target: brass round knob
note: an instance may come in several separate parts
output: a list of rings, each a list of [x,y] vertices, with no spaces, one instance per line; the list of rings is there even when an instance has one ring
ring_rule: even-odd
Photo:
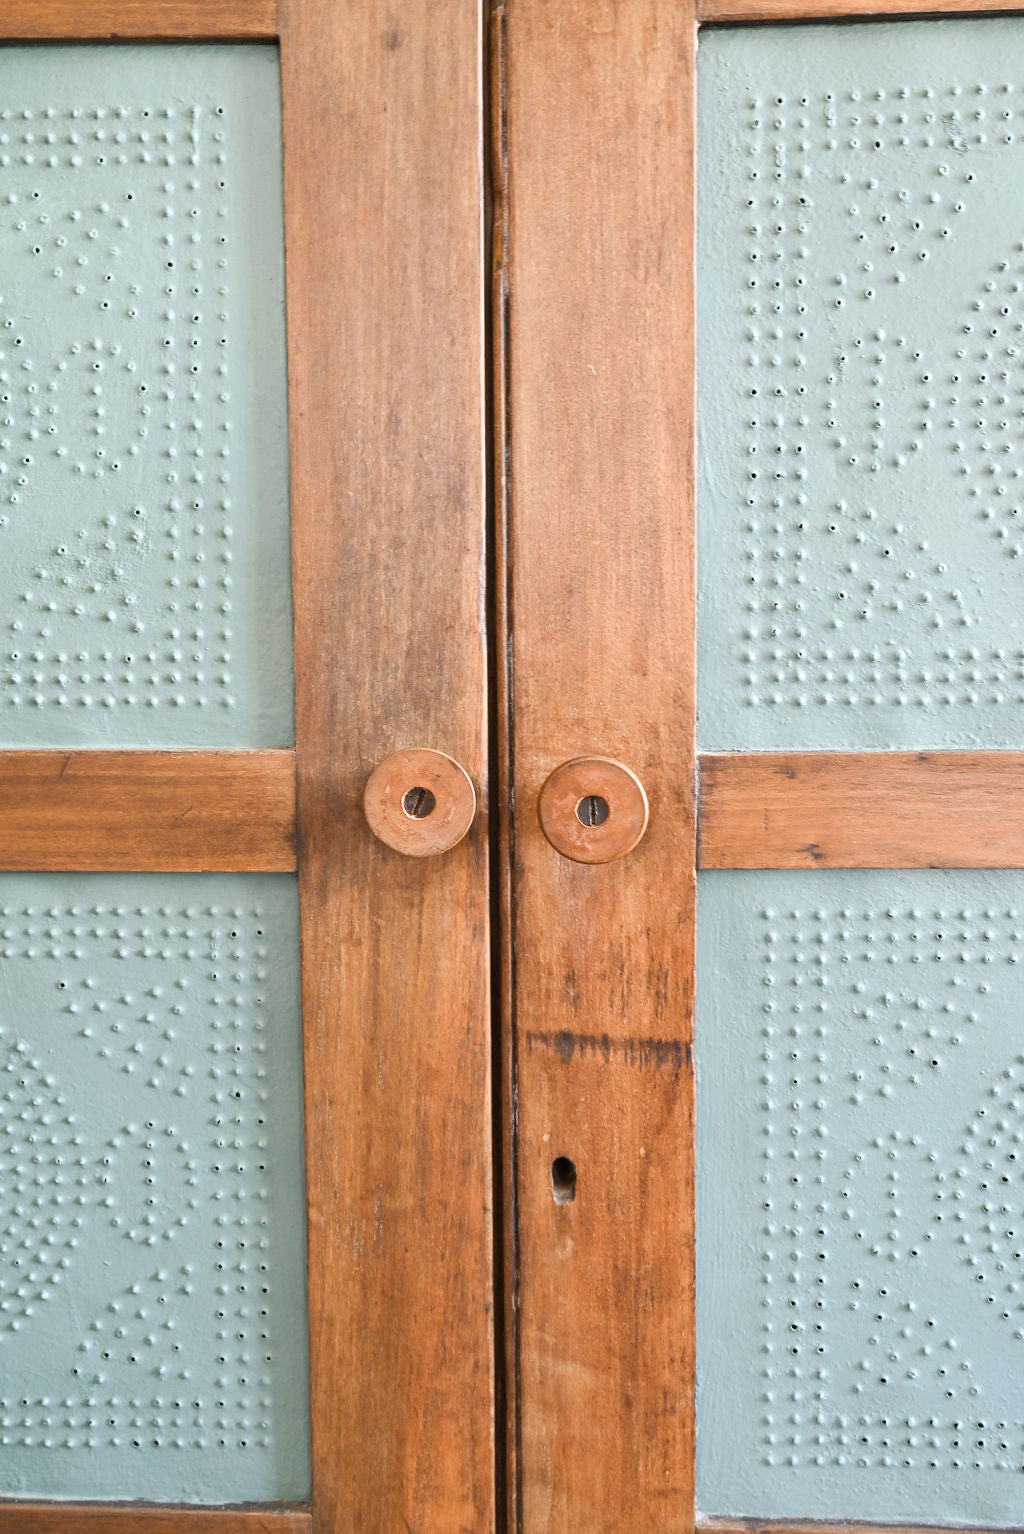
[[[477,809],[474,785],[460,765],[443,753],[423,748],[396,751],[381,761],[368,778],[363,796],[364,812],[371,831],[392,849],[411,856],[424,857],[446,852],[464,838],[471,826]]]
[[[562,764],[552,772],[542,787],[539,800],[539,819],[545,836],[560,854],[575,861],[592,864],[607,863],[630,852],[643,836],[647,826],[649,810],[646,793],[638,777],[628,767],[609,758],[581,757]]]

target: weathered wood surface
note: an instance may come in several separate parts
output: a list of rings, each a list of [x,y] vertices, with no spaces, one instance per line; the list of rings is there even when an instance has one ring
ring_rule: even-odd
[[[877,0],[699,0],[698,19],[702,22],[777,22],[848,18],[883,19],[899,16],[984,13],[1020,10],[1019,0],[926,0],[890,0],[883,5]]]
[[[0,870],[287,871],[295,870],[295,765],[292,751],[182,752],[176,751],[0,751]]]
[[[700,757],[699,861],[702,868],[827,868],[1024,867],[1024,752],[709,754]]]
[[[277,0],[5,0],[0,10],[0,38],[7,40],[97,40],[117,38],[165,40],[185,38],[252,40],[275,37],[277,30]]]
[[[300,884],[302,918],[315,1528],[321,1531],[492,1529],[494,1521],[491,1148],[486,747],[482,116],[482,8],[459,0],[284,0],[281,10],[293,535],[294,539]],[[474,826],[465,840],[438,858],[407,858],[376,840],[362,815],[363,786],[375,765],[394,750],[422,746],[448,753],[466,769],[481,798]]]
[[[504,61],[499,139],[509,166],[495,249],[509,298],[507,352],[498,347],[508,477],[511,745],[514,760],[512,1048],[511,1125],[507,1178],[516,1204],[508,1293],[519,1394],[515,1402],[512,1501],[524,1530],[624,1534],[692,1528],[692,1084],[690,1062],[694,857],[692,642],[692,88],[694,17],[687,3],[511,0],[499,10]],[[650,795],[650,827],[637,849],[615,862],[591,867],[561,857],[545,839],[536,814],[539,789],[558,763],[585,754],[614,757],[636,772]],[[578,1170],[574,1200],[555,1202],[550,1168],[561,1155]]]

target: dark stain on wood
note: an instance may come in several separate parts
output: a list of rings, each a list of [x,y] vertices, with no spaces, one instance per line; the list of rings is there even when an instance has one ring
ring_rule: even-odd
[[[576,1058],[600,1058],[609,1063],[614,1060],[642,1068],[681,1070],[691,1065],[691,1049],[689,1043],[678,1039],[645,1037],[615,1038],[606,1033],[599,1035],[578,1033],[570,1030],[559,1030],[554,1032],[530,1031],[526,1034],[527,1049],[531,1054],[535,1049],[553,1052],[565,1064]]]

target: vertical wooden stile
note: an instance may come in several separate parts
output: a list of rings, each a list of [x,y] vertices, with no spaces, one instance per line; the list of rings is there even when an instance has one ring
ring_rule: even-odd
[[[509,1307],[518,1309],[519,1523],[526,1533],[677,1531],[693,1526],[692,1175],[691,1017],[694,899],[692,308],[693,9],[656,0],[576,0],[554,8],[543,0],[509,0],[505,8],[507,184],[509,570],[515,823],[513,929],[515,952],[513,1117],[509,1153],[516,1195],[518,1256]],[[559,856],[541,835],[536,802],[545,777],[561,762],[585,754],[615,757],[639,774],[650,798],[651,824],[639,848],[614,863],[586,867]],[[562,1156],[576,1165],[575,1197],[552,1185],[552,1163]]]
[[[488,910],[485,768],[486,724],[482,294],[482,120],[480,7],[444,0],[425,6],[414,0],[286,0],[281,12],[295,589],[300,892],[302,901],[315,1529],[489,1530],[493,1525],[493,1389]],[[467,768],[481,799],[470,837],[443,857],[406,858],[373,840],[359,807],[371,768],[393,750],[419,745],[447,752]]]

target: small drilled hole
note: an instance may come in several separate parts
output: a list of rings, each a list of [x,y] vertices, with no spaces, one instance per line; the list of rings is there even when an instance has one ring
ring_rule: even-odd
[[[436,807],[436,799],[431,791],[421,786],[416,786],[407,791],[402,801],[403,812],[412,819],[423,819],[428,817]]]
[[[609,816],[609,806],[606,799],[599,795],[587,795],[580,799],[576,806],[575,813],[581,824],[588,827],[594,827],[599,826],[606,822]]]
[[[575,1164],[568,1157],[560,1156],[552,1162],[551,1173],[552,1197],[557,1204],[565,1204],[574,1201],[575,1196],[577,1175]]]

